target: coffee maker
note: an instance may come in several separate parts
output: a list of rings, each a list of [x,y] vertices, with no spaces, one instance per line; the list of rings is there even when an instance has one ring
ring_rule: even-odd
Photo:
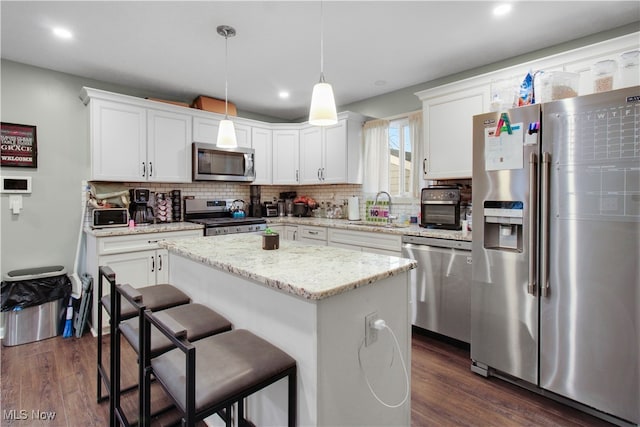
[[[130,218],[133,219],[136,225],[140,225],[153,223],[154,219],[153,207],[149,206],[150,196],[150,190],[137,188],[139,189],[130,189]]]

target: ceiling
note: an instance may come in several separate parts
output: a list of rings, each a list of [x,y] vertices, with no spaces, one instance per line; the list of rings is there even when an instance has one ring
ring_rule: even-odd
[[[312,88],[320,76],[321,3],[317,1],[70,1],[13,1],[1,0],[1,56],[6,59],[147,91],[175,100],[190,100],[199,94],[224,98],[225,76],[225,39],[216,32],[217,25],[232,25],[238,36],[228,39],[228,98],[241,110],[288,120],[302,118],[307,114]],[[322,2],[324,29],[324,75],[333,86],[337,104],[344,105],[600,32],[640,21],[640,1],[536,1],[514,2],[510,16],[498,18],[492,16],[493,1],[326,1]],[[55,39],[50,32],[54,26],[64,26],[75,34],[70,40]],[[288,100],[277,97],[281,89],[290,92]]]

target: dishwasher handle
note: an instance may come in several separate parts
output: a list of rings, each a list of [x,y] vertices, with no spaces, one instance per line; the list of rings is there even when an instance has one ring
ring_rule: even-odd
[[[406,235],[402,237],[402,244],[410,244],[428,246],[453,249],[466,250],[471,251],[472,245],[472,241],[461,240],[457,240],[437,238],[417,236],[412,236]]]

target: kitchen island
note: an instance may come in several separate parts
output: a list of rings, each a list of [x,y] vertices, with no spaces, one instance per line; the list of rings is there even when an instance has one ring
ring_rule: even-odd
[[[377,331],[377,340],[365,346],[365,317],[373,313],[383,319],[396,335],[402,358],[410,375],[411,324],[410,319],[410,287],[408,271],[416,267],[414,260],[322,246],[310,246],[281,239],[278,250],[262,250],[262,236],[254,234],[238,234],[159,242],[168,251],[170,259],[170,282],[188,294],[193,300],[207,305],[229,318],[236,328],[248,329],[289,353],[298,363],[298,426],[410,426],[410,381],[406,376],[394,341],[388,330]],[[286,425],[286,379],[270,386],[247,402],[248,418],[257,425]],[[367,381],[382,401],[397,408],[384,407],[371,393]]]

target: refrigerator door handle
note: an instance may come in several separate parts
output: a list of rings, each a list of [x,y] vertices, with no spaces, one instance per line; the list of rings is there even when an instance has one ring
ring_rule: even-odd
[[[549,297],[549,283],[549,216],[550,196],[549,191],[551,160],[551,154],[547,152],[542,152],[542,162],[540,187],[541,201],[541,214],[540,250],[540,284],[543,297]]]
[[[537,215],[538,217],[537,206],[537,156],[535,152],[531,152],[529,160],[529,204],[530,208],[528,225],[529,229],[529,251],[528,282],[528,293],[535,296],[537,291],[536,286],[536,266],[537,256],[536,233]]]

